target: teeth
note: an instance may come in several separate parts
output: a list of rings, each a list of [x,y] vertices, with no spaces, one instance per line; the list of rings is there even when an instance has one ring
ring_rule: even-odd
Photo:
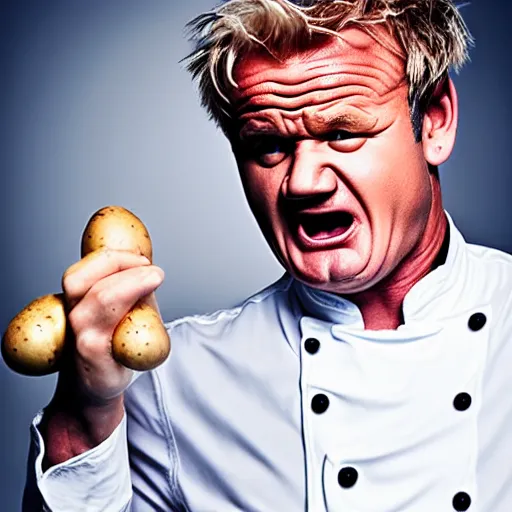
[[[299,220],[307,236],[313,239],[323,239],[341,235],[346,232],[353,222],[353,216],[347,212],[343,212],[331,212],[320,214],[302,214]]]

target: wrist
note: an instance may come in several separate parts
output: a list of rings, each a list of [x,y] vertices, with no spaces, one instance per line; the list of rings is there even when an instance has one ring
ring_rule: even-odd
[[[70,392],[64,395],[56,393],[53,399],[45,409],[39,429],[45,442],[46,448],[45,458],[43,462],[43,470],[90,450],[105,441],[114,431],[122,421],[124,413],[124,395],[100,403],[74,396]]]

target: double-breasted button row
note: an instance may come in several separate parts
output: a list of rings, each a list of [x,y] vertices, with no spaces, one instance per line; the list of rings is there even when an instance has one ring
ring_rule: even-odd
[[[341,469],[338,473],[338,484],[343,488],[347,489],[352,487],[356,484],[359,475],[355,468],[348,466]],[[460,512],[465,512],[470,508],[471,502],[470,496],[465,492],[459,492],[453,497],[452,504],[455,511]],[[319,393],[312,398],[311,405],[312,410],[317,414],[322,414],[329,408],[329,399],[325,394]],[[465,392],[461,392],[454,397],[453,404],[454,408],[458,411],[465,411],[470,408],[472,401],[471,396]],[[471,331],[480,331],[485,325],[487,321],[485,314],[481,313],[475,313],[468,319],[468,326]],[[316,354],[320,348],[320,343],[318,339],[314,338],[307,338],[304,343],[304,347],[307,352],[312,355]]]
[[[453,403],[454,408],[459,411],[466,411],[471,406],[472,400],[471,396],[467,392],[462,392],[455,396]],[[470,330],[474,331],[478,331],[482,329],[485,325],[487,321],[487,318],[485,314],[480,312],[478,312],[471,315],[468,321],[468,326]],[[465,509],[459,509],[462,510],[467,510]]]

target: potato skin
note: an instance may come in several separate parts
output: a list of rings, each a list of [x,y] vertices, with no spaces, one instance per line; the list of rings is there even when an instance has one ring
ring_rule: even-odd
[[[63,294],[52,294],[36,298],[12,319],[5,332],[2,341],[2,355],[7,365],[14,371],[23,375],[38,376],[50,374],[59,370],[59,363],[66,339],[66,315]]]
[[[150,370],[160,365],[168,357],[170,350],[170,341],[169,336],[158,314],[151,306],[139,301],[135,306],[123,319],[117,327],[113,335],[112,344],[112,354],[115,360],[124,366],[133,370],[142,371]],[[126,250],[143,255],[152,263],[152,245],[148,231],[140,219],[125,208],[118,206],[108,206],[99,210],[92,216],[83,233],[81,250],[83,258],[104,247],[115,250]]]
[[[34,300],[12,319],[2,339],[2,355],[7,365],[14,371],[23,375],[40,376],[54,373],[60,369],[62,356],[65,346],[67,329],[66,308],[63,293],[41,296]],[[115,359],[121,364],[132,369],[142,371],[153,369],[164,361],[170,352],[170,339],[158,313],[150,306],[140,301],[132,311],[128,313],[114,332],[112,352]],[[82,261],[74,265],[83,264],[83,258],[94,258],[99,249],[125,250],[143,255],[152,263],[152,245],[148,231],[140,219],[128,210],[119,206],[107,206],[97,211],[90,219],[82,235],[81,248]]]
[[[128,250],[144,256],[152,262],[152,245],[149,233],[140,219],[127,209],[119,206],[107,206],[95,212],[89,221],[82,236],[81,249],[81,254],[82,258],[88,254],[98,249],[105,247],[115,250]]]
[[[121,364],[136,371],[144,371],[153,369],[160,365],[168,356],[170,349],[170,340],[167,332],[159,316],[152,307],[142,302],[138,302],[135,306],[124,318],[117,327],[113,334],[112,345],[113,357]]]

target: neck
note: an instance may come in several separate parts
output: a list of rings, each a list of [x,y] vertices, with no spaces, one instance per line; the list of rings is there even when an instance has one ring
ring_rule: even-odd
[[[446,257],[448,242],[448,223],[442,205],[439,180],[432,178],[433,188],[433,197],[432,206],[423,235],[418,243],[412,251],[398,266],[394,271],[376,286],[357,294],[352,295],[348,298],[359,307],[363,317],[365,328],[369,330],[395,329],[404,323],[402,308],[403,301],[406,295],[415,284],[437,266],[442,265]]]

